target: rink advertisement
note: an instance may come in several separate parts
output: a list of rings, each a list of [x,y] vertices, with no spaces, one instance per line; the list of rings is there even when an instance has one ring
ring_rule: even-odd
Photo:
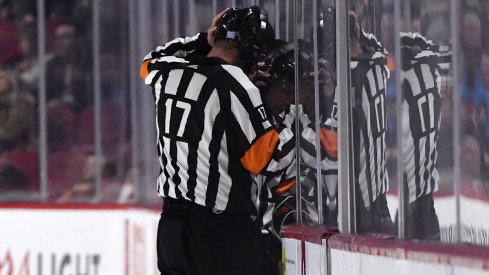
[[[1,225],[0,232],[0,275],[90,275],[113,274],[132,275],[155,274],[155,257],[152,247],[154,247],[158,214],[149,211],[116,209],[105,210],[101,209],[10,209],[2,208],[0,212]]]

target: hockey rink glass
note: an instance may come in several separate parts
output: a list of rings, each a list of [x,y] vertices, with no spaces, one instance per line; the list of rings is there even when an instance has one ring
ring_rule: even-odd
[[[484,12],[478,12],[487,8],[487,2],[469,2],[461,1],[457,7],[450,6],[451,34],[450,39],[454,41],[453,50],[457,49],[458,54],[454,60],[452,72],[452,94],[447,93],[447,101],[452,102],[452,106],[445,108],[447,124],[452,126],[452,142],[454,167],[453,171],[454,193],[459,196],[455,199],[458,215],[457,224],[450,233],[455,236],[454,241],[489,246],[488,233],[489,228],[487,207],[489,200],[488,192],[489,172],[489,121],[488,117],[489,103],[488,97],[489,77],[489,49],[488,36],[483,30],[488,18]],[[456,32],[459,36],[454,35]]]

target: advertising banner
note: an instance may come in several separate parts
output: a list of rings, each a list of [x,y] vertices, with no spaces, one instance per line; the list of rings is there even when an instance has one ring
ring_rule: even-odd
[[[0,275],[76,275],[80,274],[89,275],[111,274],[134,275],[155,274],[156,258],[154,249],[155,243],[158,214],[141,210],[115,210],[51,209],[47,210],[39,209],[0,209]]]

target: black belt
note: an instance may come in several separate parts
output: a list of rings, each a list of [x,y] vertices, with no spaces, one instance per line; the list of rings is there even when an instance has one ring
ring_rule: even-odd
[[[203,218],[204,217],[235,218],[251,217],[251,215],[247,213],[226,211],[218,210],[214,208],[209,207],[200,205],[190,201],[182,199],[176,199],[165,197],[163,200],[163,212],[167,211],[167,213],[172,214],[182,214],[186,212],[195,213],[201,214]]]

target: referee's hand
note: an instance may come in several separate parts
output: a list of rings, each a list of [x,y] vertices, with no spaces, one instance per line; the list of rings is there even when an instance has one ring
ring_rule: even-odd
[[[256,65],[252,67],[249,74],[248,75],[249,79],[254,83],[256,87],[261,88],[265,87],[267,86],[266,81],[270,76],[270,75],[266,70],[267,64],[263,61],[259,61]]]
[[[207,34],[207,39],[208,43],[212,48],[214,45],[215,34],[217,27],[217,25],[219,21],[224,14],[229,8],[226,8],[214,17],[210,27],[209,28]]]

